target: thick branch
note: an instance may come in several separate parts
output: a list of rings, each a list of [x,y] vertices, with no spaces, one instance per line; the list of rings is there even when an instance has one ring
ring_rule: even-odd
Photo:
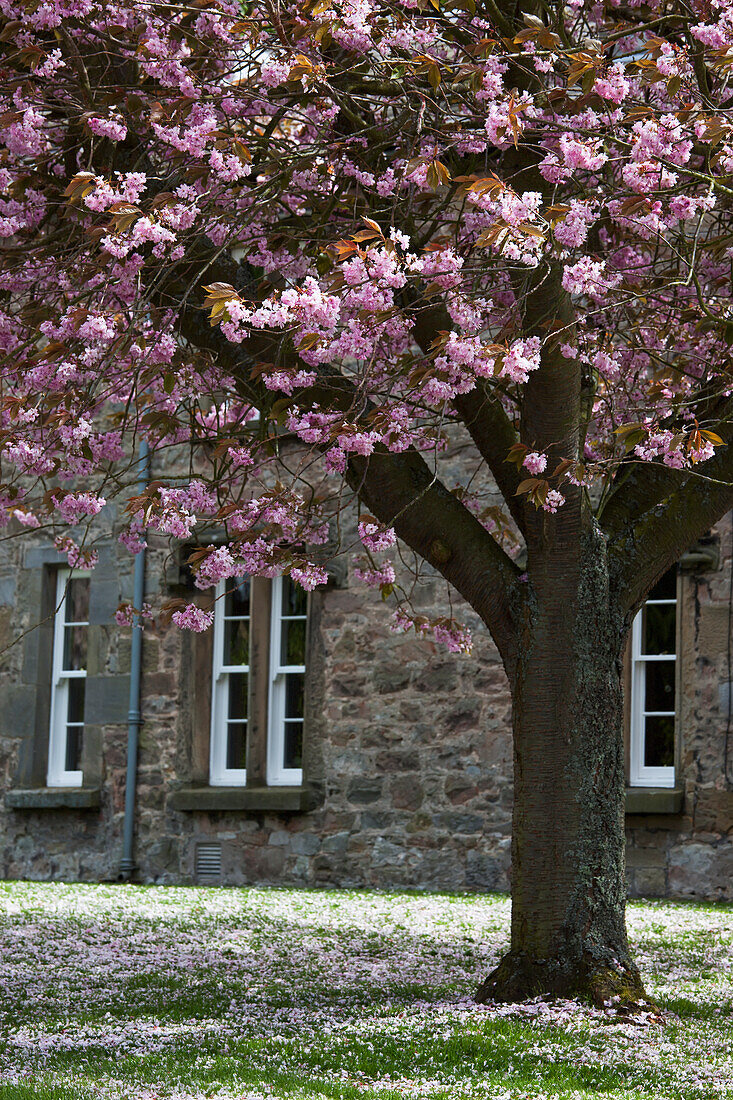
[[[346,480],[380,522],[394,527],[399,537],[426,561],[435,567],[478,613],[488,627],[505,661],[513,660],[515,642],[508,595],[509,586],[516,580],[520,570],[466,507],[433,475],[422,456],[414,449],[396,455],[382,447],[369,457],[351,456]],[[209,327],[201,310],[187,310],[182,317],[182,329],[187,339],[198,348],[211,352],[226,366],[247,399],[264,408],[272,397],[261,383],[250,380],[251,367],[260,349],[230,344],[216,328]],[[362,400],[349,379],[323,365],[316,384],[295,395],[293,400],[308,410],[316,400],[324,407],[350,408]]]
[[[520,571],[492,537],[468,510],[430,471],[422,456],[412,450],[397,455],[382,449],[367,458],[354,456],[349,463],[348,482],[379,520],[394,527],[399,537],[426,561],[435,566],[440,572],[479,614],[488,627],[505,663],[510,667],[514,662],[515,634],[508,597],[509,588],[516,580]]]
[[[506,461],[508,451],[517,440],[517,434],[496,393],[480,379],[475,389],[469,393],[456,395],[453,405],[482,457],[487,464],[510,512],[520,531],[524,532],[525,512],[524,501],[515,495],[520,479],[516,467]],[[454,328],[450,316],[443,305],[437,305],[418,312],[413,330],[413,334],[420,348],[426,353],[439,333]]]
[[[699,468],[699,476],[689,475],[684,482],[637,519],[634,525],[623,528],[609,546],[609,555],[614,564],[615,583],[625,609],[629,612],[635,611],[658,578],[699,538],[733,506],[733,446],[729,445]]]
[[[684,477],[680,472],[656,462],[651,463],[639,461],[633,464],[622,464],[615,475],[612,489],[598,517],[602,527],[610,539],[618,538],[624,530],[634,526],[639,517],[652,508],[677,488]]]
[[[685,483],[691,477],[696,480],[694,472],[674,470],[660,463],[640,462],[623,463],[616,472],[610,492],[603,503],[598,518],[607,536],[612,540],[620,537],[625,529],[634,525],[640,517]],[[712,427],[728,444],[733,440],[733,400],[720,394],[720,379],[706,384],[689,403],[699,424]],[[675,430],[676,417],[670,417],[660,427]],[[707,465],[699,469],[705,474]]]

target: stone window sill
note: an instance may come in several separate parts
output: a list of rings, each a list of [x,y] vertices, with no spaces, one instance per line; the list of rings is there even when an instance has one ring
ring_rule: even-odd
[[[7,808],[15,810],[61,809],[99,809],[101,802],[101,792],[99,788],[52,788],[16,789],[7,791],[5,795],[5,804]]]
[[[663,788],[627,787],[625,793],[625,811],[627,815],[668,814],[678,814],[682,812],[684,800],[684,791],[680,788]]]
[[[180,789],[169,794],[167,805],[169,809],[181,811],[257,811],[290,812],[304,811],[314,807],[314,794],[309,788],[277,786],[267,787],[209,787]]]

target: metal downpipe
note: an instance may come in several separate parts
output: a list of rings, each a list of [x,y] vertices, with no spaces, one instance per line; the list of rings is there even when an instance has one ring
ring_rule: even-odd
[[[123,851],[120,867],[120,879],[129,879],[136,866],[133,856],[134,825],[136,794],[136,778],[138,755],[139,729],[142,724],[141,703],[142,636],[143,632],[142,620],[145,580],[145,547],[135,556],[133,595],[133,618],[131,648],[131,664],[128,721],[127,754],[123,835]],[[139,447],[138,468],[138,494],[143,495],[149,480],[149,449],[146,441],[142,440]]]

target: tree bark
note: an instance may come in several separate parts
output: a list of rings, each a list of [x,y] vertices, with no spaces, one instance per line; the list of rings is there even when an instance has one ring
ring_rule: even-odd
[[[629,1006],[647,998],[630,952],[625,927],[625,867],[623,709],[621,655],[627,629],[624,611],[610,589],[605,541],[597,529],[580,539],[580,553],[575,561],[558,552],[540,555],[536,575],[528,584],[517,666],[509,670],[513,699],[514,751],[514,800],[512,846],[512,925],[510,950],[478,990],[476,999],[514,1001],[540,995],[587,998],[600,1005],[614,998]]]

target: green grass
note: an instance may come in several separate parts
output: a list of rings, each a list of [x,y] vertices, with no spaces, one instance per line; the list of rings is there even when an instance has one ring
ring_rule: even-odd
[[[470,993],[507,945],[509,908],[506,898],[272,890],[225,890],[0,883],[0,1100],[159,1100],[192,1098],[382,1100],[506,1100],[591,1097],[693,1100],[733,1097],[733,910],[729,907],[655,902],[630,905],[629,925],[648,989],[666,1012],[666,1024],[619,1020],[612,1012],[559,1003],[488,1009],[473,1006]]]

